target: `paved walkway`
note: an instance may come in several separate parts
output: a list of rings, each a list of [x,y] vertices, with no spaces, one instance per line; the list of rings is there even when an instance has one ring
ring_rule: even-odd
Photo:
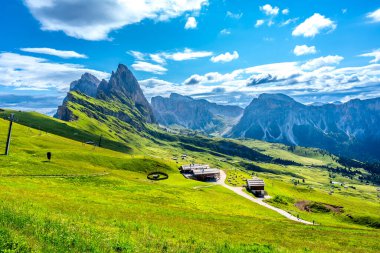
[[[226,177],[227,177],[224,171],[220,170],[220,178],[217,184],[221,185],[226,188],[247,199],[258,204],[274,211],[278,213],[291,220],[305,224],[309,225],[313,225],[313,223],[298,218],[281,209],[272,206],[268,204],[261,199],[255,198],[252,196],[248,194],[243,191],[243,188],[239,187],[234,187],[230,186],[225,183]]]

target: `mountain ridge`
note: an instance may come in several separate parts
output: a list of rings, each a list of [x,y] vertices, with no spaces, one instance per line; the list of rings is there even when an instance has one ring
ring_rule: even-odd
[[[373,159],[380,160],[380,154],[376,154],[373,148],[380,144],[380,133],[376,128],[380,123],[380,98],[364,100],[354,99],[342,104],[327,104],[318,106],[304,105],[283,94],[262,94],[257,98],[253,99],[249,106],[247,106],[239,123],[235,125],[227,136],[235,138],[250,138],[273,142],[283,143],[289,145],[301,145],[301,146],[322,148],[334,153],[363,158],[360,154],[359,149],[365,150],[369,155],[365,158],[371,160]],[[368,148],[363,149],[368,144]]]
[[[154,114],[160,124],[167,126],[179,126],[193,130],[197,130],[202,131],[208,134],[225,131],[226,128],[230,127],[232,122],[234,122],[239,118],[243,111],[243,109],[237,106],[227,105],[221,105],[214,103],[212,103],[204,99],[194,99],[188,96],[184,96],[172,92],[168,98],[160,96],[152,97],[151,102]]]

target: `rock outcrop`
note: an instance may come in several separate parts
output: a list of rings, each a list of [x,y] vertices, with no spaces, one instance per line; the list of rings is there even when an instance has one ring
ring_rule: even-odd
[[[109,81],[103,80],[101,82],[95,77],[87,73],[83,75],[80,79],[71,83],[69,92],[62,105],[58,109],[55,117],[67,121],[76,120],[77,118],[69,107],[69,103],[75,103],[83,106],[88,116],[95,117],[97,112],[110,116],[117,117],[121,120],[139,126],[144,123],[155,123],[153,112],[149,103],[143,93],[138,82],[131,71],[124,64],[119,64],[116,72],[113,72]],[[79,93],[89,98],[78,99],[78,96],[74,96],[73,92]]]

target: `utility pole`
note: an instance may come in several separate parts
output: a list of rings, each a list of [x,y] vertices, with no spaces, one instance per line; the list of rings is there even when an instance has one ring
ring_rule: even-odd
[[[8,155],[9,154],[9,150],[11,138],[12,128],[14,118],[14,114],[12,113],[10,116],[10,123],[9,127],[7,140],[6,144],[5,155]]]

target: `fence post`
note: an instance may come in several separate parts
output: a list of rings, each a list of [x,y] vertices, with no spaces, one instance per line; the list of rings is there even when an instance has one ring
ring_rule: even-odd
[[[8,135],[6,144],[5,155],[8,155],[9,154],[9,150],[11,138],[12,128],[14,118],[14,114],[12,113],[10,116],[10,122],[8,131]]]

